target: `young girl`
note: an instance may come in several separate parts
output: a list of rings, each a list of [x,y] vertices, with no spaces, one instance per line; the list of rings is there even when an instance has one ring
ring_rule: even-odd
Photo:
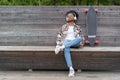
[[[69,69],[69,73],[68,75],[69,77],[74,76],[75,72],[73,67],[71,58],[70,49],[72,47],[83,47],[84,43],[84,36],[82,30],[80,26],[76,25],[76,22],[78,18],[78,13],[73,10],[69,11],[66,13],[66,21],[67,23],[63,25],[60,29],[59,33],[58,34],[56,43],[57,43],[55,50],[55,54],[57,54],[62,50],[64,51],[64,55],[67,63],[67,65]]]

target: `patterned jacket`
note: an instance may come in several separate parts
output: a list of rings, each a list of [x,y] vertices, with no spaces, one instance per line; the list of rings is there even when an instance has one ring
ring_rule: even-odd
[[[66,34],[67,36],[68,28],[69,28],[68,24],[64,24],[60,29],[57,36],[56,44],[58,45],[62,45],[64,40],[65,40]],[[74,27],[74,33],[75,37],[80,36],[81,36],[82,40],[82,42],[80,42],[80,45],[84,45],[84,40],[85,40],[81,27],[75,24]]]

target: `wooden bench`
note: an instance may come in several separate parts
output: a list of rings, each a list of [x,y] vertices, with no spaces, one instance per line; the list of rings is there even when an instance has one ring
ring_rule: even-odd
[[[0,8],[0,69],[67,69],[66,63],[62,51],[60,54],[56,55],[54,54],[55,42],[58,30],[65,22],[64,17],[65,19],[65,13],[70,10],[76,10],[79,14],[80,15],[78,23],[82,28],[84,32],[84,33],[86,37],[86,30],[85,25],[86,27],[85,20],[85,13],[83,12],[86,7],[84,6],[32,6],[19,6],[15,7],[3,6],[1,7]],[[98,24],[97,37],[100,41],[100,43],[98,46],[94,47],[85,46],[83,49],[71,49],[71,53],[73,61],[73,66],[74,64],[75,69],[79,69],[108,70],[120,69],[120,27],[119,29],[120,23],[120,17],[119,12],[120,14],[119,6],[113,7],[107,6],[109,7],[98,7],[100,11],[97,18],[98,18]]]

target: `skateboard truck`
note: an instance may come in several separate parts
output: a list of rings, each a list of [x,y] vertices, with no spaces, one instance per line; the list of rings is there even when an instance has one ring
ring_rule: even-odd
[[[90,43],[88,39],[85,40],[85,45],[89,45]],[[99,43],[99,40],[97,38],[94,43],[96,45],[100,44]]]
[[[85,8],[84,11],[84,13],[88,13],[89,9],[90,8]],[[99,9],[97,8],[95,8],[95,12],[98,13],[99,11]]]

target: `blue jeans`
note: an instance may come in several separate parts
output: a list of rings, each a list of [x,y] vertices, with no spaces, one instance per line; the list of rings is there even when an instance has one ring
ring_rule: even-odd
[[[81,37],[78,37],[73,40],[65,40],[63,43],[64,47],[65,46],[64,50],[64,54],[66,62],[68,67],[72,67],[72,62],[71,58],[70,49],[72,47],[78,47],[81,41],[82,41]]]

